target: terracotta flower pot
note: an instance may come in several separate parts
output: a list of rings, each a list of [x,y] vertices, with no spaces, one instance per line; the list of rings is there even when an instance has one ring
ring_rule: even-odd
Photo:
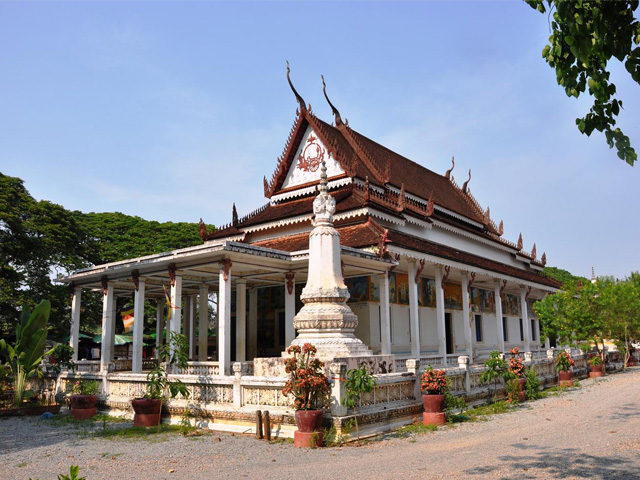
[[[590,365],[590,366],[591,372],[590,370],[589,377],[591,378],[595,378],[602,377],[603,373],[602,364],[596,366]]]
[[[319,447],[323,446],[322,420],[323,416],[323,410],[295,410],[295,419],[298,430],[294,432],[294,446],[299,447]]]
[[[87,419],[93,417],[96,413],[97,395],[70,395],[71,413],[74,418],[78,420]]]
[[[559,371],[558,374],[559,386],[562,387],[571,387],[575,384],[574,383],[572,379],[572,373],[569,369],[569,371]]]
[[[422,398],[424,408],[423,419],[423,424],[428,425],[444,425],[446,421],[445,413],[443,412],[444,408],[444,395],[436,394],[424,394]]]
[[[162,403],[162,399],[148,399],[143,398],[139,399],[133,399],[131,402],[135,413],[134,418],[134,426],[141,427],[145,427],[156,426],[160,424],[161,417]]]

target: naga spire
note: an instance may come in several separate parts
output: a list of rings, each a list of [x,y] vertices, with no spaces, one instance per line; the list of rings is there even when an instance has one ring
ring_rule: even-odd
[[[237,226],[238,222],[238,216],[236,206],[234,201],[232,209],[232,224],[233,226]]]
[[[537,250],[536,245],[534,242],[531,254],[532,260],[536,260],[537,258]]]
[[[451,168],[447,170],[445,174],[445,178],[450,179],[451,179],[451,173],[455,167],[455,160],[453,155],[452,157],[452,164]]]
[[[468,181],[465,181],[463,185],[462,190],[465,193],[467,193],[467,188],[469,183],[471,179],[471,169],[469,169],[469,176],[467,180]]]
[[[498,229],[498,235],[501,236],[502,236],[504,231],[504,227],[503,220],[501,220]]]
[[[517,244],[517,248],[518,250],[522,250],[523,246],[523,240],[522,233],[520,233]]]
[[[326,99],[332,110],[335,120],[336,126],[339,126],[343,124],[340,114],[336,107],[333,105],[328,96],[326,90],[326,85],[325,80],[323,75],[321,75],[323,85],[323,89],[324,95]]]
[[[302,98],[293,85],[290,78],[290,69],[288,60],[286,61],[287,65],[287,78],[289,85],[293,92],[299,104],[301,111],[301,112],[305,112],[307,109],[304,99]]]

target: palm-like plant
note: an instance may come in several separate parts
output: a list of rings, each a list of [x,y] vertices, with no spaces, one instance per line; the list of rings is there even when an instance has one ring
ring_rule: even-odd
[[[22,319],[16,330],[16,342],[14,346],[8,345],[4,339],[0,339],[0,350],[6,359],[14,380],[14,402],[19,405],[23,402],[28,379],[41,374],[40,364],[44,356],[50,354],[53,350],[46,352],[44,350],[48,332],[47,326],[51,308],[49,300],[43,300],[31,313],[25,305],[22,314]]]

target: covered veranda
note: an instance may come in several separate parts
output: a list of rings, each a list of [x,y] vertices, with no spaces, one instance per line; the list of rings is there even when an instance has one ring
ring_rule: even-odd
[[[278,356],[295,337],[293,319],[299,307],[299,294],[306,281],[308,266],[308,251],[288,252],[230,241],[222,241],[84,269],[59,280],[69,284],[72,292],[71,333],[69,341],[74,350],[79,371],[91,372],[128,371],[136,374],[152,367],[151,363],[157,361],[158,348],[171,332],[182,333],[188,338],[190,363],[187,371],[175,373],[206,375],[230,375],[232,361],[245,363],[249,374],[252,369],[251,360],[258,356]],[[83,290],[102,293],[102,340],[99,360],[77,359],[80,334]],[[345,277],[384,274],[394,262],[363,250],[341,247],[341,259]],[[133,298],[133,347],[129,358],[118,358],[114,343],[116,332],[116,298]],[[145,304],[156,305],[156,358],[143,358]]]

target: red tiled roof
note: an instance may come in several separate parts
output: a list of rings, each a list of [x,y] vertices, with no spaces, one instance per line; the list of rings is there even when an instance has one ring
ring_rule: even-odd
[[[529,281],[557,288],[561,287],[561,283],[536,272],[523,270],[443,245],[431,242],[395,231],[390,229],[388,237],[391,241],[390,247],[400,247],[477,267]],[[364,248],[377,244],[384,229],[370,218],[367,222],[337,228],[341,238],[341,245],[357,248]],[[308,249],[309,233],[302,233],[253,243],[253,245],[293,252]]]
[[[368,177],[371,183],[381,186],[390,185],[399,188],[404,185],[406,192],[425,199],[433,192],[435,204],[482,224],[486,223],[482,213],[471,199],[448,179],[394,152],[343,124],[336,127],[321,120],[312,113],[306,110],[297,116],[289,141],[270,184],[265,186],[265,192],[269,197],[280,192],[288,170],[295,160],[295,152],[302,138],[301,133],[309,124],[350,177],[364,179]],[[489,224],[488,229],[493,230],[493,226]]]

